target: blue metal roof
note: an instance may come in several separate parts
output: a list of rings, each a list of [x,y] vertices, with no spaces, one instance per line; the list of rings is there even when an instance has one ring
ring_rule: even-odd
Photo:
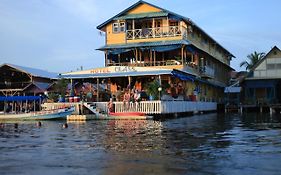
[[[190,43],[186,40],[173,40],[169,41],[165,41],[151,42],[142,42],[134,43],[124,44],[120,44],[106,45],[98,49],[98,50],[113,49],[122,49],[129,48],[146,47],[154,47],[161,46],[178,45],[189,45]]]
[[[29,74],[35,77],[40,77],[45,78],[54,79],[58,78],[58,73],[55,73],[46,71],[39,69],[27,67],[15,65],[14,64],[10,64],[4,63],[6,64],[2,64],[0,67],[4,66],[8,66],[18,70],[25,73]]]

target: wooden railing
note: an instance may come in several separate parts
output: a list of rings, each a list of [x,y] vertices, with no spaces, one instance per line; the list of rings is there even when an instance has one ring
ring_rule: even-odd
[[[164,27],[146,28],[142,29],[126,30],[126,39],[129,40],[141,39],[154,38],[173,37],[178,36],[182,36],[185,32],[186,30],[187,29],[182,26],[166,26],[168,27]]]
[[[153,62],[155,61],[150,62],[144,61],[136,61],[138,62],[134,61],[129,62],[115,63],[108,63],[107,66],[135,66],[139,67],[154,66],[164,66],[177,65],[181,65],[182,63],[182,61],[178,60],[168,60],[164,61],[157,61]]]

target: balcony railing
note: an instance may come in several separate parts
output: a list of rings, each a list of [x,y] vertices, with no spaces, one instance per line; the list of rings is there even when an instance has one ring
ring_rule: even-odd
[[[126,33],[126,39],[128,40],[143,39],[152,38],[156,38],[171,37],[182,36],[186,30],[184,27],[180,26],[168,26],[166,27],[147,28],[141,29],[127,30]]]
[[[154,61],[150,62],[142,61],[130,62],[114,63],[108,63],[107,66],[135,66],[139,67],[154,66],[165,66],[182,65],[182,61],[174,60],[167,60],[165,61],[158,61],[152,62]]]

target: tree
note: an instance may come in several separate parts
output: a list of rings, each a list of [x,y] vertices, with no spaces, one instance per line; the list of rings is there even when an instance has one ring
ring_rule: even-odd
[[[58,101],[60,95],[63,98],[65,98],[65,93],[66,95],[67,88],[69,81],[65,79],[59,79],[56,83],[54,87],[54,92],[50,93],[48,96],[49,99],[55,102],[56,101]]]
[[[160,86],[159,81],[157,80],[155,80],[151,82],[146,84],[146,91],[149,96],[152,96],[153,99],[156,100],[154,99],[159,99],[159,93],[158,89]]]
[[[255,52],[248,55],[247,58],[250,61],[248,62],[249,61],[244,61],[240,63],[240,67],[241,67],[245,66],[246,68],[246,70],[251,70],[265,55],[266,54],[262,52],[260,53],[259,53],[255,51]]]

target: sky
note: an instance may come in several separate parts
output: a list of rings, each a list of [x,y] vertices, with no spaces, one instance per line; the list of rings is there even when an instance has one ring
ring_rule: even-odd
[[[7,63],[17,64],[17,65],[37,68],[53,72],[66,72],[78,70],[82,66],[84,70],[104,66],[104,56],[103,52],[95,50],[105,44],[105,39],[95,27],[112,17],[136,2],[131,0],[19,0],[0,0],[0,64]],[[238,71],[243,69],[238,65],[246,59],[247,55],[255,51],[260,52],[267,52],[274,46],[281,48],[281,14],[280,10],[281,4],[280,0],[190,0],[148,0],[146,1],[189,18],[236,57],[231,62],[231,66]]]

